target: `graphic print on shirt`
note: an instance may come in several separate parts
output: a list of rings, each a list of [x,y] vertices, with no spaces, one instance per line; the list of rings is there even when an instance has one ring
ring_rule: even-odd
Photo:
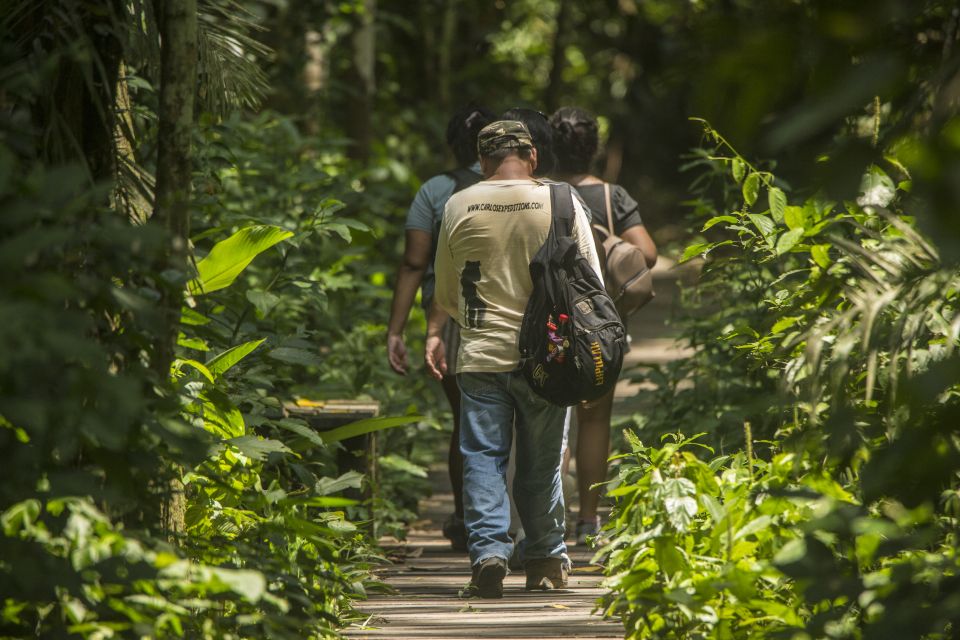
[[[481,280],[480,261],[466,261],[460,278],[462,295],[465,307],[464,314],[465,327],[473,329],[481,328],[487,306],[478,294],[477,283]]]

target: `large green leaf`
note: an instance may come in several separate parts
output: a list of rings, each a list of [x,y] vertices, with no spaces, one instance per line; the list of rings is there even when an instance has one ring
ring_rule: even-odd
[[[192,295],[200,295],[228,287],[256,256],[285,239],[291,237],[293,233],[275,226],[259,225],[242,229],[230,237],[214,245],[210,253],[197,264],[198,277],[188,282],[188,289]]]
[[[324,360],[318,355],[308,350],[294,347],[279,347],[269,351],[266,355],[270,358],[282,362],[306,366],[321,366]]]
[[[776,187],[770,187],[768,190],[768,202],[771,215],[776,222],[783,222],[787,200],[785,193],[780,189]]]
[[[871,165],[863,175],[860,186],[860,194],[856,202],[861,206],[870,206],[887,207],[896,195],[896,187],[892,179],[881,169],[875,165]]]
[[[760,214],[748,214],[748,216],[751,221],[765,238],[775,231],[775,224],[772,219],[767,216]]]
[[[701,231],[705,231],[722,222],[734,224],[740,221],[736,216],[730,215],[720,215],[710,218],[703,226]]]
[[[789,251],[798,244],[799,240],[804,236],[804,228],[794,228],[781,235],[776,244],[776,252],[779,256]]]
[[[207,363],[207,368],[214,377],[220,377],[228,370],[253,351],[267,339],[263,339],[255,340],[244,343],[231,348],[217,355]]]
[[[743,198],[747,206],[752,206],[756,201],[759,194],[760,182],[760,175],[756,173],[750,173],[744,181],[742,187],[742,192]]]
[[[335,442],[372,432],[409,424],[422,420],[422,416],[416,415],[407,415],[409,416],[382,417],[366,419],[355,422],[327,431],[321,432],[320,437],[327,443]]]
[[[268,453],[293,453],[290,449],[280,441],[269,439],[262,439],[255,435],[246,435],[239,437],[230,439],[225,442],[235,447],[242,453],[248,457],[259,460],[266,460]]]
[[[732,176],[737,183],[740,183],[744,178],[746,171],[746,166],[743,160],[739,158],[733,158],[731,165]]]
[[[389,455],[385,456],[381,456],[378,461],[380,468],[393,470],[408,474],[417,477],[426,478],[428,473],[427,469],[404,458],[396,455]]]
[[[254,603],[259,601],[266,591],[266,579],[262,573],[250,570],[242,570],[218,567],[208,567],[207,569],[213,578],[226,586],[235,593],[240,594],[247,602]]]
[[[295,433],[308,440],[314,444],[320,446],[325,444],[318,434],[316,430],[310,427],[301,420],[286,418],[273,422],[276,426]]]
[[[318,494],[324,496],[351,488],[359,489],[362,485],[363,475],[355,471],[349,471],[336,478],[322,477],[315,484],[314,491]]]
[[[830,244],[819,244],[811,247],[811,255],[817,265],[824,269],[828,268],[832,261],[829,254]]]

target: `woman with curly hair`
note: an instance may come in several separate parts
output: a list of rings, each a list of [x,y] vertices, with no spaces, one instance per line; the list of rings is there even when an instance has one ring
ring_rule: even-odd
[[[598,125],[596,119],[581,109],[573,107],[562,107],[549,119],[553,130],[553,149],[557,162],[553,177],[567,182],[577,190],[592,212],[594,224],[608,229],[608,220],[612,220],[613,233],[642,250],[648,266],[652,268],[657,260],[657,249],[640,216],[639,205],[622,186],[605,182],[591,173],[591,167],[599,145]],[[612,389],[608,394],[597,400],[579,405],[577,409],[578,430],[576,452],[576,471],[580,502],[580,508],[576,528],[577,544],[584,544],[600,530],[600,520],[597,511],[601,491],[591,486],[606,481],[610,441],[610,425],[614,393]]]

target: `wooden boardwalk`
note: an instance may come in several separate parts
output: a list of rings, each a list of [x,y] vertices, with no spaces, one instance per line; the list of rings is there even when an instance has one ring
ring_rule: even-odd
[[[444,464],[438,466],[430,471],[435,489],[434,495],[420,502],[421,520],[413,524],[404,543],[386,539],[381,542],[393,561],[376,572],[397,593],[388,595],[373,595],[359,606],[370,617],[345,631],[350,638],[380,638],[394,640],[532,639],[545,640],[572,638],[622,638],[625,632],[619,621],[604,619],[595,613],[596,604],[602,593],[602,568],[589,564],[593,552],[583,547],[571,546],[569,550],[574,566],[568,589],[546,592],[529,593],[524,590],[524,574],[520,572],[506,576],[503,600],[460,599],[457,592],[469,582],[470,570],[467,554],[453,553],[440,531],[441,523],[454,510]],[[643,362],[660,363],[683,356],[686,352],[676,346],[673,333],[667,322],[676,299],[678,272],[669,269],[671,262],[663,259],[655,271],[657,298],[631,321],[630,332],[634,339],[627,365]],[[615,413],[626,414],[636,410],[630,400],[637,389],[622,381],[616,392]]]
[[[406,543],[383,540],[385,547],[395,562],[376,573],[398,592],[394,595],[375,595],[359,607],[371,616],[363,625],[349,629],[347,635],[352,638],[369,638],[435,640],[478,638],[550,640],[564,638],[623,638],[623,628],[617,621],[606,621],[592,613],[596,601],[602,593],[599,584],[602,579],[600,568],[589,564],[591,553],[583,548],[571,547],[574,569],[567,589],[548,592],[527,593],[524,589],[523,572],[508,575],[504,583],[504,596],[502,600],[460,599],[457,592],[469,582],[470,570],[467,554],[453,553],[440,531],[441,522],[453,510],[450,493],[439,493],[421,502],[421,514],[427,516],[410,529]],[[441,482],[444,470],[441,466],[433,475]]]

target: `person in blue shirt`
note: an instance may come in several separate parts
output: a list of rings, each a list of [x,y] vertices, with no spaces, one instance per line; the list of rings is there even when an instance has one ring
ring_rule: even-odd
[[[446,140],[456,159],[457,168],[430,178],[419,189],[408,212],[405,227],[405,251],[398,271],[388,326],[387,347],[389,364],[395,372],[404,376],[409,369],[407,349],[403,337],[405,326],[418,289],[421,288],[421,304],[424,309],[429,309],[434,295],[434,261],[441,222],[447,200],[455,193],[482,180],[477,152],[477,136],[480,130],[495,119],[495,114],[484,108],[471,103],[455,113],[447,125]],[[454,426],[448,456],[449,474],[453,492],[455,510],[443,527],[444,536],[450,539],[453,550],[466,551],[466,531],[463,518],[463,461],[459,446],[460,406],[460,392],[455,378],[456,364],[454,355],[448,363],[448,374],[440,381],[452,410]],[[456,354],[459,337],[458,325],[452,320],[446,324],[443,335],[448,354]]]

